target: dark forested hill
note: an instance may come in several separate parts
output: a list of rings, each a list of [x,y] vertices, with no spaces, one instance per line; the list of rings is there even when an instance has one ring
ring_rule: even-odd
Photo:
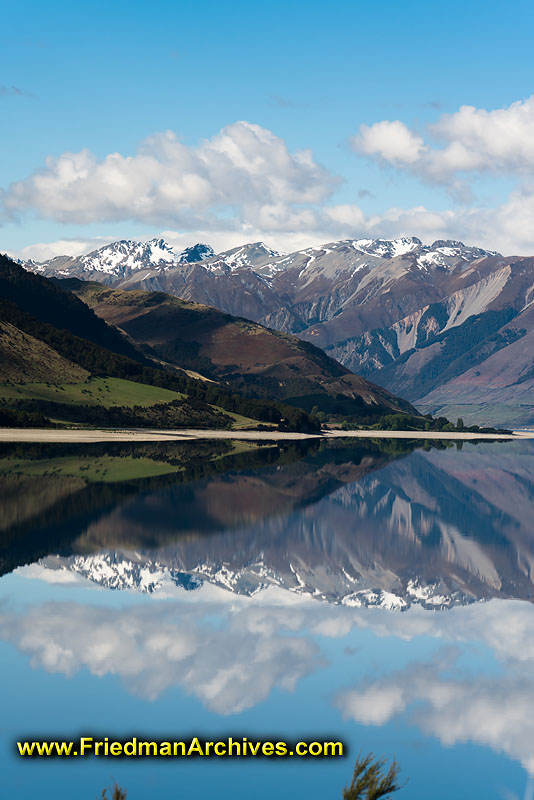
[[[120,331],[96,315],[88,306],[56,281],[30,273],[4,256],[0,256],[0,402],[3,424],[41,424],[44,418],[98,425],[169,427],[230,427],[256,420],[298,430],[315,430],[318,424],[304,411],[264,398],[245,397],[217,384],[194,379],[175,367],[169,370],[152,358],[148,357]],[[99,382],[99,378],[113,378],[113,383]],[[161,388],[169,392],[162,403]],[[139,383],[147,388],[140,392]]]
[[[6,305],[11,304],[40,322],[61,330],[66,330],[75,336],[82,338],[113,352],[140,361],[145,360],[118,330],[108,325],[74,295],[60,288],[57,282],[29,272],[6,256],[0,255],[0,298],[2,318],[6,319],[9,315]]]

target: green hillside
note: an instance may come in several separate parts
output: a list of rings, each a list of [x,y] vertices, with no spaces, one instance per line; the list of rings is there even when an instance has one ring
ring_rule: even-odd
[[[0,384],[0,398],[6,401],[35,399],[66,404],[81,404],[109,408],[120,406],[131,408],[136,406],[147,407],[163,403],[185,399],[185,394],[162,388],[151,386],[117,378],[98,378],[94,377],[79,383],[65,383],[57,384],[49,382],[33,382],[14,384]]]
[[[51,381],[60,383],[66,381],[82,381],[89,377],[88,371],[62,356],[55,350],[44,342],[26,333],[8,322],[0,322],[0,381],[20,382],[33,381]]]

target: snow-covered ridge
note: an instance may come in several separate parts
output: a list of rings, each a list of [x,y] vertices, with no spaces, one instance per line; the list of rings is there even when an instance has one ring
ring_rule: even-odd
[[[178,264],[202,261],[214,255],[213,249],[206,244],[197,244],[177,253],[163,238],[143,242],[139,242],[127,240],[113,243],[85,256],[81,256],[79,260],[81,267],[87,271],[98,271],[116,274],[131,270],[156,268],[167,269]]]
[[[442,267],[446,268],[452,260],[459,262],[465,262],[466,265],[477,259],[486,257],[500,255],[495,251],[490,251],[477,247],[466,246],[461,242],[453,240],[437,240],[432,245],[421,248],[423,252],[417,258],[417,264],[422,269],[430,269],[438,267]]]
[[[41,263],[32,260],[20,263],[31,271],[47,275],[57,274],[67,276],[99,273],[112,277],[123,277],[137,270],[167,270],[178,265],[201,262],[214,256],[214,250],[208,245],[200,243],[178,252],[162,238],[156,238],[143,242],[128,240],[121,240],[102,247],[85,255],[73,258],[65,256],[59,256]]]
[[[122,240],[102,247],[88,254],[77,257],[59,256],[44,262],[29,261],[21,262],[27,269],[42,274],[67,276],[99,273],[110,278],[121,279],[139,270],[158,271],[199,263],[206,271],[218,274],[227,274],[237,270],[249,269],[257,272],[265,278],[269,278],[294,266],[299,266],[299,276],[308,271],[312,265],[324,264],[327,273],[362,268],[362,259],[370,255],[372,264],[398,259],[414,261],[418,269],[427,271],[439,268],[448,268],[467,265],[477,258],[499,255],[495,252],[468,246],[456,240],[439,240],[430,245],[425,245],[416,237],[403,237],[392,240],[359,238],[343,240],[303,249],[290,254],[283,254],[269,247],[263,242],[253,242],[216,254],[209,245],[198,243],[179,252],[161,237],[146,241]]]
[[[114,243],[80,258],[81,265],[88,271],[104,272],[115,275],[118,271],[143,267],[158,266],[169,266],[177,261],[177,256],[171,247],[162,239],[155,239],[142,243],[127,240]]]
[[[384,258],[392,258],[410,253],[423,247],[421,240],[415,237],[407,238],[403,237],[392,240],[378,239],[360,239],[352,241],[353,247],[357,250]]]
[[[48,568],[75,573],[105,588],[117,590],[133,590],[150,594],[160,589],[167,583],[171,583],[187,590],[193,590],[199,588],[202,584],[202,580],[195,576],[176,570],[169,569],[156,561],[148,560],[127,559],[116,553],[107,552],[88,556],[73,556],[67,559],[56,556],[47,557],[39,562]]]
[[[289,562],[287,570],[277,571],[260,561],[249,564],[237,570],[224,563],[200,563],[187,571],[173,569],[159,561],[135,555],[131,558],[116,552],[103,552],[95,555],[66,557],[50,556],[43,559],[38,563],[48,569],[75,573],[100,586],[115,590],[128,590],[151,594],[172,585],[188,590],[197,589],[206,582],[240,595],[252,596],[270,587],[275,586],[297,595],[307,595],[324,602],[354,607],[375,607],[395,611],[403,611],[415,604],[428,609],[444,609],[473,602],[470,598],[457,591],[447,592],[443,586],[423,585],[416,579],[409,580],[403,590],[394,592],[378,588],[358,587],[362,582],[361,577],[343,572],[345,588],[340,591],[327,593],[317,588],[310,573],[301,574],[298,568]]]

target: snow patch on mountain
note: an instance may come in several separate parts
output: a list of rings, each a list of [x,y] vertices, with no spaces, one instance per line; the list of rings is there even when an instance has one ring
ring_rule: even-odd
[[[497,251],[490,251],[477,247],[466,246],[462,241],[453,240],[438,240],[429,246],[424,246],[421,248],[422,252],[417,258],[417,264],[420,269],[426,270],[434,268],[448,268],[453,264],[456,266],[467,266],[473,261],[481,258],[498,255]]]
[[[80,265],[83,270],[89,272],[93,271],[111,274],[123,274],[129,270],[156,267],[168,267],[176,263],[179,257],[170,245],[162,239],[153,239],[143,243],[127,240],[116,242],[79,258]]]
[[[392,258],[404,255],[422,247],[422,242],[416,237],[409,238],[403,237],[392,240],[378,239],[359,239],[352,242],[354,248],[366,253],[379,256],[383,258]]]
[[[272,259],[281,257],[283,254],[268,247],[264,242],[260,242],[250,243],[224,252],[218,255],[218,258],[224,260],[232,269],[236,269],[244,267],[256,267],[261,266]]]

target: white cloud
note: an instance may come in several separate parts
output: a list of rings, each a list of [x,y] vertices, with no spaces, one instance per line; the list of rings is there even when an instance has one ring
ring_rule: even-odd
[[[153,135],[143,141],[136,155],[127,157],[115,152],[100,160],[88,150],[48,158],[44,167],[25,179],[14,183],[5,191],[3,201],[5,211],[15,217],[25,210],[33,210],[42,217],[65,223],[86,223],[129,219],[149,224],[170,224],[189,229],[200,227],[231,230],[247,222],[253,223],[274,208],[275,228],[280,226],[280,217],[291,204],[316,204],[325,200],[339,182],[338,178],[314,161],[309,149],[290,153],[284,141],[265,128],[246,122],[237,122],[226,127],[211,139],[202,141],[197,147],[187,147],[170,131]]]
[[[443,151],[434,154],[437,170],[441,169],[440,160],[444,171],[475,170],[501,171],[518,174],[531,174],[534,167],[534,95],[525,100],[512,103],[509,107],[490,111],[469,106],[462,106],[457,113],[443,115],[437,123],[431,126],[431,132],[435,137],[448,143]]]
[[[422,138],[413,132],[401,121],[389,121],[385,120],[369,126],[364,124],[359,128],[359,133],[350,140],[353,148],[364,154],[379,158],[400,166],[414,164],[424,155],[427,149]]]
[[[397,713],[405,709],[406,703],[404,693],[399,686],[382,684],[370,686],[362,691],[350,691],[341,693],[336,699],[336,703],[342,710],[344,716],[352,718],[363,724],[376,725],[382,725]]]
[[[282,252],[289,252],[324,243],[329,237],[329,232],[325,230],[303,229],[294,232],[264,229],[249,225],[245,225],[236,231],[215,231],[197,230],[190,232],[181,232],[173,230],[164,230],[160,235],[179,250],[199,242],[209,243],[217,253],[249,242],[264,241],[270,246]]]
[[[506,255],[529,255],[534,249],[534,186],[513,190],[501,205],[491,208],[461,206],[451,209],[434,210],[421,206],[407,208],[393,207],[380,214],[366,215],[358,205],[348,204],[325,206],[321,209],[294,210],[289,206],[270,204],[258,210],[255,224],[242,224],[231,230],[209,229],[200,226],[187,231],[155,228],[152,233],[131,237],[140,240],[161,236],[179,250],[199,242],[210,244],[218,252],[249,242],[262,240],[279,251],[290,252],[343,238],[374,237],[391,238],[416,235],[426,243],[439,239],[460,239],[467,243],[499,251]],[[123,237],[118,229],[116,236],[59,240],[31,245],[11,254],[15,257],[40,261],[59,255],[77,255],[88,252]]]
[[[356,151],[412,172],[429,181],[447,184],[457,188],[456,176],[460,173],[489,173],[502,175],[531,176],[534,172],[534,95],[525,100],[515,102],[505,108],[490,111],[472,106],[463,106],[455,113],[442,115],[438,121],[428,127],[428,141],[399,121],[381,121],[370,126],[362,125],[358,134],[351,139],[351,145]],[[435,146],[435,141],[442,142],[444,146]]]
[[[17,251],[10,251],[7,255],[25,260],[29,260],[44,261],[59,256],[77,256],[91,251],[117,240],[121,236],[113,237],[107,237],[101,236],[90,238],[65,238],[49,242],[43,242],[37,243],[24,247]]]
[[[82,585],[87,583],[83,577],[76,573],[65,569],[49,569],[37,563],[25,565],[17,569],[17,573],[29,579],[36,579],[56,585],[62,585],[71,586],[73,583]]]
[[[461,673],[458,668],[451,673],[450,664],[443,669],[439,664],[413,664],[408,668],[375,681],[365,683],[360,689],[344,691],[337,696],[335,702],[345,716],[363,724],[382,725],[398,714],[413,707],[412,718],[426,734],[436,737],[446,746],[472,741],[489,746],[494,750],[520,761],[528,772],[534,774],[534,752],[532,746],[534,735],[534,720],[531,710],[534,699],[534,684],[530,676],[511,673],[494,677],[481,675],[471,676]]]
[[[0,608],[0,640],[9,641],[28,656],[33,666],[39,666],[50,672],[72,676],[85,667],[93,676],[118,675],[130,692],[152,701],[172,686],[180,686],[187,692],[196,696],[207,707],[220,714],[237,713],[266,699],[275,687],[291,692],[299,679],[325,664],[316,643],[305,637],[288,633],[295,628],[291,609],[278,610],[275,605],[271,612],[278,622],[276,629],[269,619],[269,610],[242,609],[240,604],[229,606],[203,604],[199,606],[161,600],[146,606],[117,609],[74,603],[55,602],[32,607],[23,614]],[[205,623],[204,616],[211,613],[221,618],[220,627]]]
[[[501,205],[493,208],[462,206],[435,210],[420,206],[408,208],[393,207],[380,214],[365,215],[360,207],[348,205],[326,207],[317,216],[318,230],[324,232],[323,242],[339,238],[358,236],[393,238],[400,236],[417,236],[426,243],[439,239],[454,239],[501,252],[506,255],[529,255],[534,249],[534,184],[513,190]]]
[[[429,664],[413,664],[376,679],[371,677],[355,688],[342,690],[334,698],[334,704],[347,717],[365,725],[382,725],[406,710],[425,733],[436,737],[445,745],[471,741],[486,745],[521,762],[525,769],[534,775],[534,719],[531,710],[534,700],[534,607],[527,602],[494,600],[487,603],[455,608],[439,615],[415,609],[401,615],[382,615],[373,626],[375,633],[401,636],[406,639],[429,635],[451,643],[440,651]],[[458,657],[462,651],[460,645],[472,646],[474,641],[483,643],[501,664],[498,674],[474,674],[461,668]]]

